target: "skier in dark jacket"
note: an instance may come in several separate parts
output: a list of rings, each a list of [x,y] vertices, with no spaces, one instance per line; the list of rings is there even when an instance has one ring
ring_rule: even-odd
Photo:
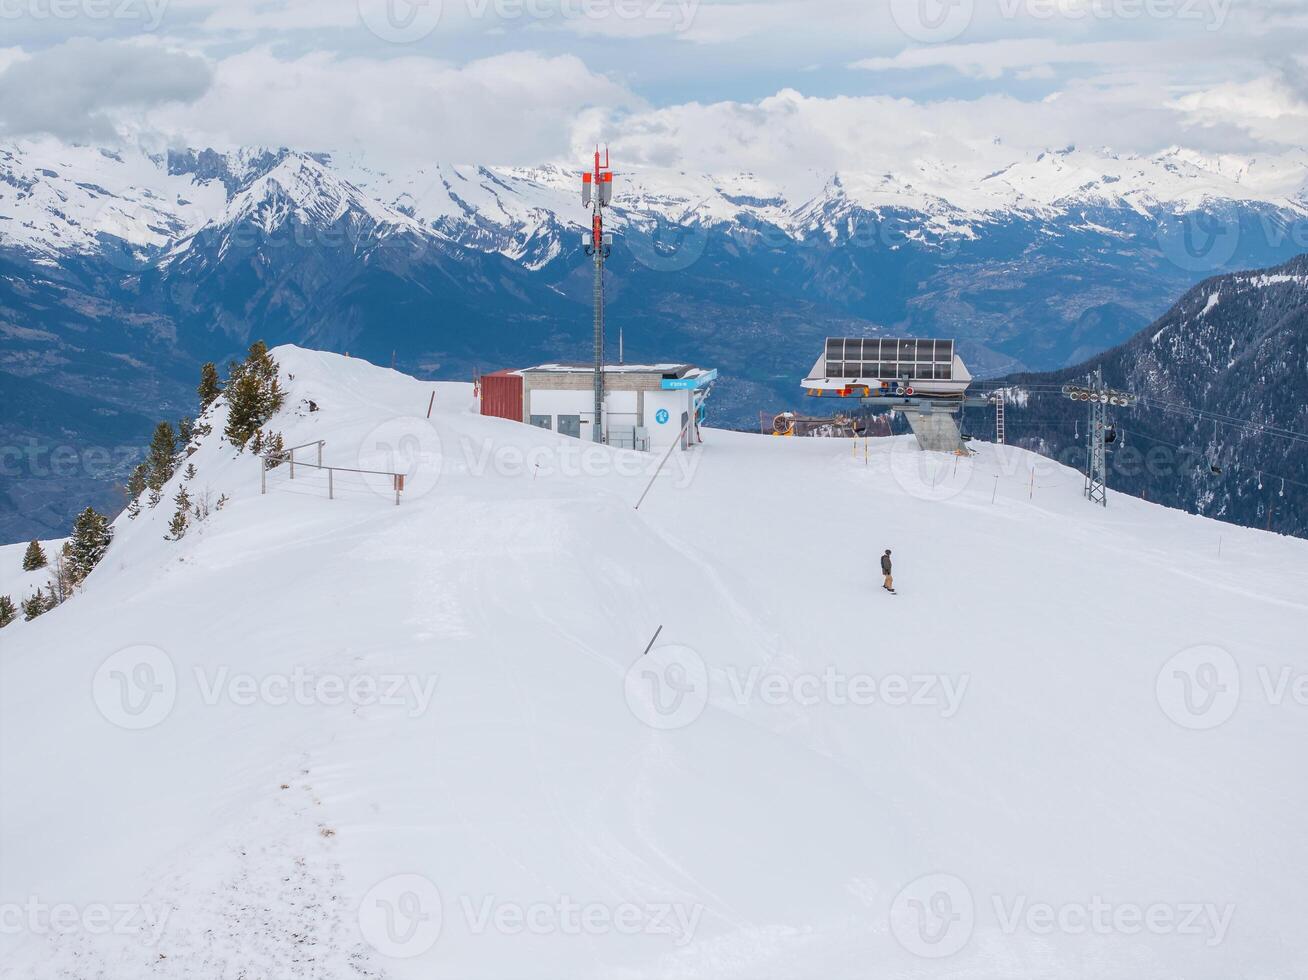
[[[881,564],[881,568],[884,576],[883,588],[890,592],[894,592],[892,571],[891,550],[886,549],[880,560]]]

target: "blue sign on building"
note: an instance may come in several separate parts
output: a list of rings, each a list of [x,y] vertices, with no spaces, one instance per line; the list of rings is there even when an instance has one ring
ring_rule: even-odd
[[[655,414],[655,419],[658,424],[666,424],[669,420],[670,416],[668,410],[660,408]]]
[[[696,389],[706,386],[716,379],[718,375],[717,369],[712,369],[692,377],[665,379],[661,380],[661,389],[666,390],[679,390]]]

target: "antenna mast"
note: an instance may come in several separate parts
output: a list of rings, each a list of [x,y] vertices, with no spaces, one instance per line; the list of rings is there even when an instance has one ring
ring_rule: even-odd
[[[592,432],[594,442],[604,442],[603,423],[603,362],[604,358],[603,293],[603,265],[611,250],[612,236],[603,232],[603,209],[611,203],[613,173],[610,168],[608,150],[606,146],[602,165],[598,147],[595,149],[592,172],[582,174],[583,205],[592,207],[591,231],[582,237],[586,254],[594,259],[593,303],[594,307],[594,418]]]

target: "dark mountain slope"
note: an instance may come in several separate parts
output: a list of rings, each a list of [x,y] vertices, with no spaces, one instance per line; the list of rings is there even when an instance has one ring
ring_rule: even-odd
[[[1308,362],[1308,254],[1276,267],[1209,278],[1187,292],[1169,312],[1127,342],[1072,368],[1049,373],[1015,375],[999,382],[1009,388],[1007,407],[1008,440],[1083,467],[1086,407],[1062,397],[1057,388],[1102,367],[1108,385],[1138,393],[1141,403],[1132,409],[1109,409],[1121,437],[1109,455],[1111,488],[1233,522],[1308,536],[1308,435]],[[973,421],[984,432],[990,422]]]

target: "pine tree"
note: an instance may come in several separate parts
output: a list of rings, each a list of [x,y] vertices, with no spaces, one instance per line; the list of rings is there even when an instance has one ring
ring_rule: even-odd
[[[194,423],[192,418],[188,416],[183,416],[178,422],[177,430],[178,432],[177,442],[179,446],[184,447],[188,446],[192,440],[194,435]]]
[[[255,431],[249,446],[251,452],[256,455],[263,455],[263,432],[261,429]]]
[[[24,616],[25,621],[32,621],[47,610],[46,599],[43,593],[39,591],[21,601],[21,606]]]
[[[239,448],[244,448],[247,443],[284,403],[284,395],[278,377],[279,368],[263,341],[256,341],[250,348],[244,363],[230,365],[226,389],[229,411],[225,437]]]
[[[152,509],[161,501],[162,495],[160,490],[152,488],[149,492],[147,499],[149,507]]]
[[[140,499],[146,488],[147,464],[141,462],[134,469],[125,487],[125,492],[128,499],[127,512],[129,519],[135,519],[141,512],[141,503]]]
[[[175,470],[177,450],[176,438],[171,424],[165,421],[157,424],[148,455],[147,484],[152,490],[160,490],[172,476]]]
[[[137,465],[133,470],[126,485],[126,493],[130,501],[136,499],[143,493],[147,486],[148,465],[144,462]]]
[[[84,580],[96,564],[100,561],[112,540],[113,532],[107,517],[88,507],[75,518],[68,555],[71,571],[76,583]]]
[[[197,389],[201,412],[205,411],[222,392],[222,388],[216,367],[213,362],[206,362],[201,369],[201,379]]]
[[[193,463],[188,463],[183,475],[185,480],[190,481],[197,475],[197,471]]]
[[[47,558],[40,544],[37,540],[32,540],[25,551],[22,566],[25,571],[33,571],[41,568],[47,566]]]
[[[284,460],[284,442],[281,432],[274,432],[265,439],[264,455],[266,468],[271,469],[280,465]]]
[[[259,379],[253,372],[243,368],[234,376],[229,379],[226,389],[228,405],[228,415],[223,435],[237,448],[242,449],[260,426],[260,404]]]
[[[16,617],[17,611],[10,595],[0,595],[0,628],[9,625]]]
[[[80,579],[78,575],[70,543],[65,543],[59,556],[57,556],[51,570],[51,577],[48,584],[48,608],[53,608],[70,598],[75,591]]]
[[[184,486],[181,486],[174,498],[177,508],[175,513],[169,524],[169,533],[165,536],[165,540],[180,540],[186,532],[189,522],[190,499]]]

